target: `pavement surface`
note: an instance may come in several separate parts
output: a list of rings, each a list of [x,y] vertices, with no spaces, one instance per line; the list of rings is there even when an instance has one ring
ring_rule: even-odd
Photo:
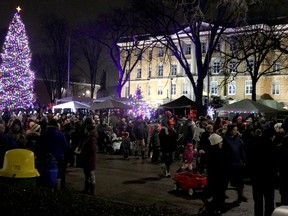
[[[191,215],[196,215],[203,204],[200,198],[201,196],[201,190],[192,196],[188,196],[188,191],[181,190],[175,191],[173,187],[174,183],[173,178],[177,170],[181,165],[181,161],[175,161],[171,167],[171,178],[165,177],[161,169],[161,165],[152,164],[149,159],[142,160],[131,156],[129,160],[124,160],[121,155],[116,155],[100,154],[97,154],[96,183],[96,192],[95,196],[103,199],[140,206],[147,206],[152,205],[163,206],[180,210]],[[250,216],[254,215],[253,210],[253,202],[251,189],[251,185],[245,185],[244,195],[248,198],[248,202],[243,202],[239,205],[234,205],[233,203],[237,198],[237,192],[232,189],[228,189],[226,193],[229,197],[226,201],[229,210],[222,214],[224,216]],[[68,167],[66,180],[67,182],[67,188],[80,192],[84,186],[84,176],[82,168]],[[275,192],[275,203],[280,201],[279,193],[277,189]]]

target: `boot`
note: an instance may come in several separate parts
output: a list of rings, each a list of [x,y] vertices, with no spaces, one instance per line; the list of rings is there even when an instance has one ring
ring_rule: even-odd
[[[89,186],[90,191],[89,189],[89,195],[95,195],[95,184],[94,183],[90,183]]]

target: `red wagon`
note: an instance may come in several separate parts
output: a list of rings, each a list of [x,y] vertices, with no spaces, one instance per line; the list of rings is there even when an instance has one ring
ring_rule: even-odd
[[[191,196],[193,195],[195,191],[201,190],[206,186],[207,182],[207,177],[204,175],[190,171],[186,171],[182,172],[176,173],[173,179],[175,181],[174,186],[174,190],[180,190],[178,189],[187,190],[189,195]]]

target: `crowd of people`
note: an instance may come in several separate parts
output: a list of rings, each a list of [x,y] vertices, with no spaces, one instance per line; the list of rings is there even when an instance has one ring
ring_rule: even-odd
[[[282,202],[277,205],[288,205],[288,123],[286,119],[280,122],[250,115],[245,118],[237,114],[231,121],[217,117],[215,120],[201,116],[195,119],[173,115],[170,111],[166,111],[156,119],[152,120],[144,119],[140,116],[134,118],[112,112],[110,116],[90,113],[84,115],[79,113],[69,113],[59,114],[35,112],[29,114],[13,115],[7,110],[1,112],[0,131],[0,164],[2,165],[6,151],[15,148],[24,148],[33,151],[35,155],[35,164],[41,175],[39,184],[55,187],[55,181],[49,180],[49,167],[56,167],[58,172],[57,176],[60,180],[61,189],[65,189],[65,178],[67,166],[79,166],[83,168],[85,179],[83,193],[94,195],[96,180],[95,176],[96,162],[96,152],[107,153],[112,137],[122,137],[121,152],[125,161],[132,157],[142,160],[151,160],[152,163],[161,165],[165,177],[171,177],[171,164],[178,159],[182,159],[182,165],[177,172],[197,172],[207,176],[207,184],[204,193],[205,212],[209,215],[220,215],[225,205],[226,191],[229,185],[237,190],[238,198],[235,202],[240,203],[248,200],[243,194],[244,184],[244,179],[249,179],[252,185],[255,216],[271,215],[274,209],[274,195],[275,189],[279,188]]]

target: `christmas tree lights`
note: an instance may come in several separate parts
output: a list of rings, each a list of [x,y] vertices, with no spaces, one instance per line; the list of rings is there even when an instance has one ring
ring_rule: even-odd
[[[150,119],[153,111],[142,99],[143,99],[142,92],[140,87],[137,87],[137,88],[133,96],[131,94],[130,99],[132,99],[132,104],[131,104],[133,108],[130,112],[134,117],[139,117],[140,115],[143,119],[146,118]]]
[[[1,68],[0,66],[1,78],[2,91],[1,93],[2,105],[10,109],[17,109],[21,108],[26,109],[33,106],[34,101],[35,103],[34,90],[34,83],[35,77],[34,72],[30,69],[31,57],[32,57],[28,41],[28,37],[26,33],[25,26],[20,17],[19,11],[21,10],[19,6],[9,26],[7,34],[5,38],[1,55],[2,61]]]

